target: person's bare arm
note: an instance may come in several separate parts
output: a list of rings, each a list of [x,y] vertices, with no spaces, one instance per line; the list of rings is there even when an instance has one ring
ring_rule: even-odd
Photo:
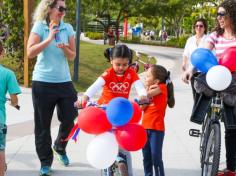
[[[63,43],[57,45],[57,47],[62,49],[63,50],[65,55],[69,61],[73,61],[74,60],[76,55],[75,40],[74,36],[71,36],[69,39],[69,43],[70,44],[66,45]]]
[[[206,42],[205,46],[204,47],[210,50],[213,50],[214,46],[209,42]]]
[[[188,65],[189,65],[187,56],[184,55],[183,57],[182,66],[182,71],[186,71],[188,67]]]
[[[52,40],[54,40],[56,32],[57,34],[58,32],[58,30],[54,28],[53,30],[53,24],[50,24],[49,27],[49,34],[47,39],[42,41],[41,40],[39,35],[35,33],[31,32],[28,40],[27,47],[27,55],[29,58],[33,58],[35,57],[47,47]]]
[[[156,96],[157,95],[161,93],[161,90],[159,86],[157,85],[153,85],[151,86],[150,86],[147,92],[147,96],[150,97]]]
[[[16,106],[18,105],[18,99],[17,94],[10,94],[11,104],[11,105],[15,107]]]

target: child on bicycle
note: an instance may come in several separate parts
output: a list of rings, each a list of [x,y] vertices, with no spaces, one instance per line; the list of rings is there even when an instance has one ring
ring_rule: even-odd
[[[81,100],[76,101],[76,106],[80,107],[93,97],[93,96],[97,91],[102,89],[102,93],[97,102],[99,104],[108,104],[113,98],[118,97],[123,97],[128,99],[130,92],[132,83],[133,83],[138,94],[141,99],[146,99],[146,91],[144,86],[139,78],[137,74],[133,69],[129,68],[129,64],[132,59],[132,51],[125,45],[116,45],[114,48],[105,50],[105,56],[110,62],[112,66],[105,71],[87,90],[84,94]],[[127,157],[128,168],[129,176],[132,176],[132,172],[131,159],[128,155]],[[130,155],[128,151],[127,154]]]
[[[170,72],[166,70],[163,66],[159,65],[153,65],[146,71],[145,83],[147,94],[150,99],[150,104],[141,106],[144,112],[142,122],[143,127],[145,128],[148,136],[147,142],[142,150],[143,156],[143,164],[144,168],[145,176],[150,176],[154,175],[153,172],[153,166],[155,171],[155,176],[164,176],[164,167],[162,157],[162,151],[164,136],[165,127],[164,123],[164,119],[167,103],[170,108],[174,107],[175,102],[173,84],[170,80]]]
[[[6,135],[7,131],[6,120],[6,111],[5,107],[6,99],[6,93],[9,92],[12,106],[16,106],[18,105],[18,101],[17,94],[21,93],[20,89],[17,82],[15,75],[12,71],[4,67],[0,64],[0,174],[1,176],[4,175],[6,169],[5,160],[5,153]],[[4,51],[1,42],[0,43],[0,60],[2,56]]]

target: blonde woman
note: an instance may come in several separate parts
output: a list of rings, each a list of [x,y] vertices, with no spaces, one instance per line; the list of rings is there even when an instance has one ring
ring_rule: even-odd
[[[73,122],[77,114],[76,110],[74,109],[73,104],[77,99],[77,94],[72,83],[68,64],[68,60],[73,61],[76,55],[75,48],[74,31],[71,25],[62,21],[66,13],[66,5],[64,0],[41,0],[34,13],[34,24],[30,34],[27,46],[27,53],[29,58],[35,58],[37,55],[37,61],[33,71],[32,86],[32,96],[34,108],[35,134],[35,139],[36,151],[41,164],[40,175],[45,176],[51,175],[51,167],[53,160],[53,153],[61,163],[65,166],[69,165],[69,160],[66,151],[67,142],[61,140],[66,138],[74,124]],[[60,121],[60,125],[58,135],[54,143],[53,148],[51,148],[52,142],[50,131],[51,121],[56,106],[58,119]]]

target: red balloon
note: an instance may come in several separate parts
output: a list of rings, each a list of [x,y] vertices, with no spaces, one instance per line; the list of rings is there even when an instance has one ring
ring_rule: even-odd
[[[106,115],[105,111],[96,107],[90,106],[81,111],[78,116],[77,122],[79,127],[80,128],[85,132],[92,134],[98,134],[102,133],[111,129],[112,127],[107,118]]]
[[[146,145],[147,137],[146,130],[141,125],[133,123],[132,123],[119,127],[118,127],[115,132],[116,138],[120,147],[128,151],[136,151],[144,147],[145,143]]]
[[[236,47],[231,47],[227,49],[226,49],[223,54],[223,57],[219,60],[219,64],[224,66],[228,68],[231,72],[234,72],[236,69]]]
[[[133,111],[134,109],[133,114],[133,115],[130,121],[128,122],[131,123],[139,123],[140,119],[141,121],[142,114],[142,110],[136,102],[131,102],[133,107]]]

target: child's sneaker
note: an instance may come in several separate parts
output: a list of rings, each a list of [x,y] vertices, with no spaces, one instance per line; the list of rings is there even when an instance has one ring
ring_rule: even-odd
[[[52,173],[51,168],[50,166],[49,166],[42,166],[40,170],[40,176],[51,176],[51,171]]]
[[[68,166],[69,164],[69,159],[66,154],[62,155],[58,153],[54,148],[53,151],[53,152],[55,156],[60,163],[65,166]]]

